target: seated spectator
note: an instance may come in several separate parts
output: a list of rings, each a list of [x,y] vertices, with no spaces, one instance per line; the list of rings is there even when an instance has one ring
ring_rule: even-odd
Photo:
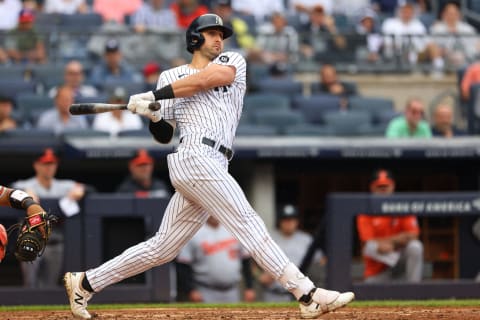
[[[466,132],[456,127],[454,123],[454,114],[453,109],[450,105],[444,104],[439,104],[435,109],[433,115],[432,132],[433,136],[449,138],[456,136],[461,136],[466,135]]]
[[[461,80],[460,87],[461,85],[461,97],[464,102],[468,102],[470,99],[470,90],[472,85],[480,83],[480,61],[471,64],[467,67],[463,76]]]
[[[331,16],[333,13],[334,0],[290,0],[289,3],[289,11],[293,14],[298,15],[301,22],[305,23],[309,20],[309,16],[312,11],[316,7],[322,7],[326,15]]]
[[[92,125],[92,128],[96,130],[109,132],[111,136],[117,136],[118,132],[122,130],[139,130],[143,128],[143,123],[139,115],[134,114],[127,110],[114,110],[114,111],[102,113],[95,115]],[[128,101],[128,95],[124,88],[118,87],[111,92],[108,102],[112,104],[126,104]]]
[[[24,9],[20,11],[18,19],[18,24],[17,28],[10,31],[6,36],[5,43],[6,52],[11,60],[16,63],[42,63],[46,62],[46,53],[43,39],[34,28],[35,13],[30,10]]]
[[[336,95],[342,97],[340,107],[342,110],[346,110],[348,106],[348,97],[357,94],[356,86],[353,85],[347,82],[341,81],[338,76],[336,69],[333,65],[329,64],[324,64],[321,68],[319,74],[319,81],[318,86],[313,86],[313,93],[320,93]]]
[[[396,56],[400,56],[406,63],[412,64],[416,64],[420,55],[428,57],[426,36],[428,32],[426,28],[416,15],[413,0],[399,0],[398,16],[385,19],[381,27],[381,31],[385,37],[384,41],[385,45],[385,50],[386,57],[392,59]]]
[[[400,280],[410,282],[418,282],[422,280],[423,264],[423,245],[418,239],[420,231],[416,216],[411,215],[405,216],[380,216],[361,214],[357,216],[357,228],[362,247],[362,251],[365,267],[364,275],[366,283],[381,283],[393,280]],[[378,195],[389,195],[394,193],[395,189],[395,182],[390,172],[384,169],[380,169],[375,171],[370,183],[370,193]]]
[[[151,90],[155,90],[157,88],[157,84],[159,79],[159,76],[161,72],[161,68],[159,64],[153,61],[144,65],[142,69],[143,77],[145,85],[145,91]]]
[[[309,11],[309,18],[307,22],[300,25],[299,29],[300,37],[300,52],[307,58],[313,58],[316,54],[327,53],[337,44],[342,47],[345,47],[345,38],[342,36],[336,36],[337,32],[335,22],[332,16],[326,14],[324,8],[320,5],[318,5],[313,7],[311,11]]]
[[[432,137],[431,129],[427,121],[424,120],[424,105],[422,101],[416,98],[410,98],[407,102],[404,113],[404,115],[398,116],[391,120],[388,125],[385,134],[387,138],[428,138]]]
[[[93,86],[84,83],[85,77],[84,69],[82,63],[76,60],[72,60],[65,65],[64,74],[64,81],[63,85],[67,86],[73,89],[75,96],[75,100],[78,100],[80,98],[85,98],[94,97],[99,94],[98,90]],[[57,87],[54,87],[49,90],[48,95],[53,98],[57,92]]]
[[[204,5],[200,4],[198,0],[176,0],[171,4],[170,8],[173,12],[176,18],[177,26],[182,29],[187,29],[191,22],[197,17],[204,14],[208,13],[209,11],[208,7]]]
[[[130,82],[141,82],[143,77],[129,64],[124,60],[118,40],[114,39],[106,41],[103,60],[95,65],[92,69],[90,75],[90,82],[98,88],[102,88],[104,84],[109,81],[113,81],[117,82],[121,81]]]
[[[254,16],[257,25],[261,25],[270,17],[276,12],[285,13],[286,11],[283,0],[232,0],[232,7],[234,11],[242,14]]]
[[[168,8],[164,8],[164,0],[146,0],[142,6],[138,10],[134,12],[131,18],[130,22],[136,33],[142,33],[149,30],[159,31],[166,30],[175,30],[178,28],[176,18],[173,11]]]
[[[478,53],[479,42],[476,38],[477,33],[474,27],[462,20],[460,9],[458,3],[450,2],[443,7],[441,14],[441,20],[433,24],[430,30],[433,40],[433,44],[437,46],[440,51],[438,54],[440,59],[444,59],[447,64],[457,68],[462,66],[468,61],[470,61],[476,57]]]
[[[54,101],[55,106],[53,108],[43,112],[40,116],[36,125],[40,129],[45,129],[54,131],[58,135],[69,129],[84,129],[88,128],[88,123],[85,116],[72,116],[69,111],[70,106],[74,101],[74,92],[72,88],[65,86],[63,86],[58,88]]]
[[[0,133],[7,130],[16,129],[17,125],[16,121],[11,116],[13,108],[13,101],[8,97],[0,96]]]
[[[16,27],[18,22],[19,14],[22,8],[22,4],[20,0],[4,0],[0,2],[0,31],[7,31],[12,30]]]
[[[373,9],[381,15],[389,17],[394,16],[398,3],[403,0],[371,0],[372,6]]]
[[[298,47],[298,36],[297,32],[293,27],[289,26],[286,18],[283,13],[275,12],[271,17],[271,22],[263,25],[258,29],[257,42],[257,46],[261,52],[261,58],[263,62],[270,65],[272,64],[281,62],[286,63],[295,63],[298,59],[299,48]]]
[[[45,0],[43,7],[43,12],[50,14],[52,13],[63,14],[89,13],[89,9],[87,4],[85,0]]]
[[[104,22],[115,22],[119,24],[124,24],[126,16],[128,16],[132,14],[139,9],[142,4],[142,0],[93,0],[93,11],[101,15],[102,15]]]
[[[256,57],[259,53],[255,46],[255,40],[247,23],[240,17],[234,13],[231,4],[231,0],[214,0],[212,7],[212,12],[216,14],[222,18],[224,24],[230,26],[233,31],[233,35],[224,42],[225,50],[230,50],[243,51],[243,53],[249,60],[256,59]]]
[[[153,176],[154,168],[154,160],[145,149],[140,149],[128,163],[129,174],[117,188],[116,192],[121,193],[134,193],[139,197],[168,197],[170,194],[169,190],[165,182]]]
[[[361,61],[366,61],[374,63],[381,60],[381,55],[383,47],[383,38],[379,31],[377,24],[377,16],[373,10],[367,8],[362,11],[358,23],[356,24],[355,31],[357,35],[366,37],[365,42],[366,55],[360,58]]]

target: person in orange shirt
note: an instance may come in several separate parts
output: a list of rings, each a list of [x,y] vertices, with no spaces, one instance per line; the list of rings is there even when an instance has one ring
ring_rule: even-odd
[[[468,101],[470,98],[470,87],[474,84],[480,83],[480,62],[479,62],[469,65],[466,69],[461,81],[461,96],[464,101]]]
[[[131,15],[139,9],[143,2],[142,0],[94,0],[93,5],[93,11],[101,15],[105,23],[112,21],[116,22],[120,24],[124,24],[126,16]]]
[[[183,29],[187,29],[188,27],[195,18],[201,15],[208,13],[209,11],[208,7],[204,5],[200,4],[198,0],[176,0],[171,4],[170,9],[173,11],[176,18],[178,27]]]
[[[365,268],[364,274],[365,282],[370,283],[379,283],[394,280],[403,280],[409,282],[417,282],[421,281],[423,268],[423,244],[418,240],[419,232],[419,228],[416,216],[411,215],[401,216],[383,216],[361,214],[357,216],[357,229],[362,245],[362,252]],[[384,169],[379,169],[374,172],[370,185],[370,191],[375,194],[382,195],[387,195],[392,194],[395,190],[395,182],[390,172]]]

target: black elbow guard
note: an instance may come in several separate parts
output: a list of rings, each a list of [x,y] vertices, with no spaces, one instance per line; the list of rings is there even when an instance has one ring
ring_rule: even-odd
[[[162,119],[160,121],[156,122],[149,121],[149,130],[153,136],[155,140],[163,144],[166,144],[170,142],[173,136],[174,132],[174,127],[169,124],[169,123]]]

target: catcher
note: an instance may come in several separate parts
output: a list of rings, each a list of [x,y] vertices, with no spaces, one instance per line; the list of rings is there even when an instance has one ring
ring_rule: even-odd
[[[0,185],[0,206],[9,206],[18,209],[22,209],[26,211],[26,218],[20,223],[12,227],[19,227],[18,235],[15,248],[15,256],[20,261],[32,261],[42,254],[49,236],[51,228],[51,223],[55,216],[48,215],[42,207],[34,201],[32,197],[22,190],[8,188],[4,186]],[[8,242],[8,235],[4,226],[0,223],[0,263],[5,256]]]

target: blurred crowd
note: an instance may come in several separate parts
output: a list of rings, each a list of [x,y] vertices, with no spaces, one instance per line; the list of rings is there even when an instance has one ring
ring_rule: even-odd
[[[12,103],[11,116],[0,113],[0,131],[15,127],[47,129],[59,134],[71,129],[88,129],[108,131],[112,137],[125,130],[144,130],[146,124],[136,117],[121,112],[95,117],[69,117],[68,105],[74,102],[107,101],[111,103],[125,103],[129,95],[155,88],[158,76],[163,69],[185,63],[188,54],[184,48],[184,30],[195,17],[206,12],[216,12],[234,31],[234,36],[226,41],[226,50],[241,51],[250,63],[249,94],[282,92],[282,88],[289,87],[289,109],[295,109],[295,95],[306,95],[304,90],[294,91],[294,73],[313,64],[320,77],[312,86],[312,93],[338,96],[341,100],[333,102],[337,109],[328,111],[350,111],[355,104],[348,98],[360,96],[355,84],[342,81],[337,76],[337,65],[344,63],[356,65],[356,69],[402,71],[420,68],[436,79],[448,72],[463,70],[472,65],[465,83],[461,83],[461,106],[471,105],[470,88],[480,81],[477,60],[480,47],[477,36],[479,25],[463,17],[467,4],[462,1],[395,0],[271,0],[267,1],[223,0],[22,0],[1,0],[0,5],[0,93],[2,105]],[[371,113],[360,132],[343,132],[332,118],[322,114],[317,122],[301,109],[295,116],[300,121],[287,123],[292,129],[281,123],[281,115],[276,114],[273,120],[268,113],[245,115],[238,134],[269,134],[384,135],[391,119],[398,115],[387,106],[384,111]],[[272,88],[261,87],[272,79]],[[437,126],[432,115],[431,129]],[[452,105],[456,114],[460,105]],[[114,123],[109,128],[104,123]],[[463,109],[462,116],[468,116]],[[305,123],[313,126],[300,126]]]

